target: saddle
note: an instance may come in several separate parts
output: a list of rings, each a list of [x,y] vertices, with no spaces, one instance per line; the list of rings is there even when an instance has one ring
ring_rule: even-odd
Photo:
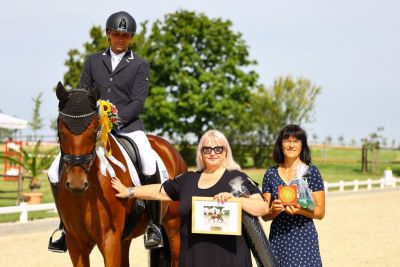
[[[136,168],[139,179],[142,185],[146,184],[145,182],[145,178],[143,174],[142,169],[140,157],[139,150],[136,144],[132,139],[128,137],[123,135],[119,135],[115,132],[113,130],[112,134],[126,151],[134,166]]]

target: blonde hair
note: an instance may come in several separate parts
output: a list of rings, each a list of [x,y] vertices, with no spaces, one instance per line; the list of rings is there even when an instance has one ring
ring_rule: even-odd
[[[231,149],[227,139],[224,135],[224,134],[217,130],[210,130],[206,132],[205,132],[201,138],[197,147],[196,162],[197,171],[201,171],[205,169],[206,167],[203,159],[202,148],[205,142],[211,139],[212,140],[219,145],[223,146],[226,153],[226,157],[223,163],[222,163],[225,168],[229,170],[241,170],[241,168],[239,164],[238,164],[234,161]]]

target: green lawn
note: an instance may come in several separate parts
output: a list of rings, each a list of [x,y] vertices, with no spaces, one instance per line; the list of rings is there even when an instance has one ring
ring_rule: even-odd
[[[18,181],[5,180],[2,178],[0,178],[0,207],[8,206],[12,206],[16,205],[18,193]],[[43,193],[43,199],[42,203],[49,203],[54,202],[48,180],[47,179],[47,175],[43,174],[40,177],[41,185],[40,192]],[[38,211],[36,212],[29,212],[29,219],[37,219],[44,218],[52,216],[59,216],[53,212],[43,211]],[[15,221],[19,220],[19,212],[14,214],[4,214],[0,215],[0,222],[4,222]],[[29,192],[29,179],[25,179],[23,187],[24,192]]]

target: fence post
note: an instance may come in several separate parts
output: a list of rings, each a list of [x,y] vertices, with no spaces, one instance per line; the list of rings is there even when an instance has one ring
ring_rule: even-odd
[[[372,188],[372,181],[373,180],[369,179],[366,181],[368,182],[367,186],[367,190],[371,190]]]
[[[342,180],[340,181],[339,182],[339,191],[342,192],[344,191],[344,181]]]
[[[381,178],[380,181],[380,189],[383,189],[385,184],[385,182],[384,178]]]
[[[28,212],[27,208],[28,204],[25,202],[21,202],[20,205],[21,209],[20,220],[18,220],[22,223],[24,223],[28,222]]]
[[[328,183],[324,181],[325,194],[327,195],[328,193]]]
[[[23,193],[23,179],[24,179],[21,171],[18,177],[18,188],[17,205],[18,205],[22,202],[24,201],[22,193]]]
[[[357,180],[354,181],[354,186],[353,190],[354,192],[358,191],[359,187],[359,181]]]

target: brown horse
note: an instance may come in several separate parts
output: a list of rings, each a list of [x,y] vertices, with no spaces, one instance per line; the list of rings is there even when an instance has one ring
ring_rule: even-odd
[[[143,234],[148,223],[146,211],[141,214],[138,222],[129,236],[121,241],[121,237],[124,227],[125,220],[132,212],[136,199],[120,199],[115,196],[116,192],[111,186],[111,178],[108,172],[102,176],[99,157],[96,152],[98,145],[98,137],[101,130],[96,104],[100,96],[99,89],[89,91],[77,89],[67,92],[60,82],[56,90],[59,101],[58,134],[64,162],[61,168],[58,204],[61,217],[65,225],[67,246],[73,266],[90,266],[89,255],[96,244],[104,258],[105,267],[129,266],[129,251],[131,239]],[[171,262],[163,263],[167,266],[178,266],[179,250],[179,227],[178,202],[163,203],[164,213],[163,228],[167,236],[166,247],[170,249],[170,256]],[[159,154],[165,165],[170,177],[174,177],[188,170],[187,166],[178,152],[167,141],[155,136],[148,136],[152,148]],[[112,151],[112,156],[122,163],[126,169],[125,173],[120,167],[109,161],[117,177],[127,186],[133,186],[124,157],[113,138],[109,138],[109,143],[106,149]]]

